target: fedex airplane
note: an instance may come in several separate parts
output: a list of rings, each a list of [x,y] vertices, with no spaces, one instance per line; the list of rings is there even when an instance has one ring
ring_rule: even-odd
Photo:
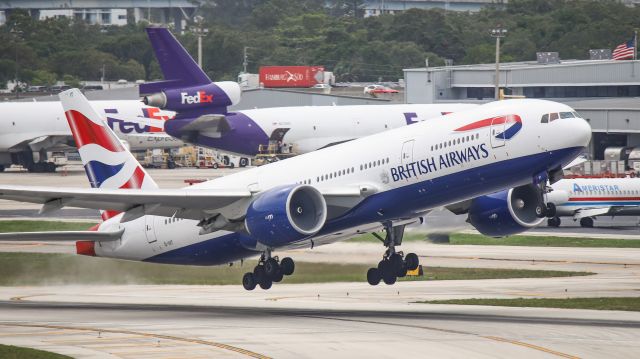
[[[71,133],[65,118],[62,106],[57,100],[50,102],[10,102],[0,103],[0,172],[13,164],[22,165],[31,172],[55,172],[55,164],[46,161],[46,152],[55,149],[66,149],[70,146],[74,146]],[[142,118],[157,121],[160,126],[168,119],[174,116],[173,112],[161,110],[155,107],[147,106],[137,101],[92,101],[93,106],[100,110],[101,114],[108,116],[108,125],[118,133],[120,139],[132,150],[139,150],[153,148],[171,148],[183,146],[182,141],[167,135],[161,127],[146,126],[147,121],[137,120]],[[39,159],[34,161],[33,153],[39,153]]]
[[[548,201],[554,204],[556,208],[556,216],[548,219],[548,226],[557,227],[561,224],[560,216],[572,217],[574,221],[579,220],[582,227],[593,227],[595,216],[640,216],[640,180],[636,178],[582,178],[580,179],[564,179],[552,184],[553,190],[547,196]]]
[[[254,156],[259,153],[259,148],[279,142],[291,146],[294,153],[301,154],[387,130],[417,123],[424,120],[476,107],[474,104],[430,104],[358,106],[307,106],[255,109],[231,112],[227,108],[240,102],[241,90],[236,82],[212,82],[205,72],[201,70],[189,54],[166,28],[147,28],[147,33],[164,76],[164,81],[141,84],[139,90],[146,104],[177,112],[176,118],[163,124],[165,131],[175,137],[191,143],[245,156]],[[154,124],[162,127],[163,122]]]
[[[543,198],[547,180],[554,182],[561,174],[562,168],[584,150],[592,136],[590,126],[566,105],[542,100],[508,100],[482,105],[471,111],[461,112],[395,129],[180,189],[161,189],[122,144],[98,113],[76,88],[59,94],[88,176],[92,189],[0,185],[0,199],[41,203],[43,212],[70,206],[102,210],[103,221],[94,231],[14,233],[0,235],[0,239],[36,240],[79,239],[76,244],[78,254],[149,262],[191,265],[219,265],[259,256],[259,265],[243,276],[242,282],[247,291],[259,286],[265,290],[294,272],[295,262],[289,257],[279,259],[274,252],[294,248],[310,248],[385,229],[383,259],[366,273],[368,282],[376,286],[381,280],[390,285],[420,264],[415,253],[404,254],[400,249],[405,225],[414,223],[433,209],[444,206],[456,213],[466,213],[471,224],[483,234],[500,237],[522,232],[540,223],[548,210]],[[563,111],[572,114],[550,123],[540,121],[544,114]]]

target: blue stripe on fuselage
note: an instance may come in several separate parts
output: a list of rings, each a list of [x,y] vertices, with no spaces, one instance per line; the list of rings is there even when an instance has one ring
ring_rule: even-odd
[[[418,212],[513,187],[530,183],[535,175],[547,170],[561,166],[569,162],[583,151],[582,146],[532,155],[503,161],[408,185],[369,196],[358,205],[341,217],[329,221],[317,235],[324,235],[370,223],[403,218],[413,218]],[[160,254],[145,260],[151,262],[197,265],[211,265],[227,263],[259,254],[242,246],[243,234],[232,233]],[[379,215],[380,210],[384,215]]]

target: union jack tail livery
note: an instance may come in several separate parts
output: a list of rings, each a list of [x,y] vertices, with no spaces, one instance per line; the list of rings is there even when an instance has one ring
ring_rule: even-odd
[[[119,139],[85,97],[78,89],[72,89],[64,92],[59,95],[69,125],[90,183],[93,188],[116,189],[155,189],[159,187],[126,148]],[[102,216],[105,220],[116,214],[103,211]]]

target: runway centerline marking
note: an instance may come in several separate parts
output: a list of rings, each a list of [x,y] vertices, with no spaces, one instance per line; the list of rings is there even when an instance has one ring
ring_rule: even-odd
[[[265,355],[254,352],[241,348],[226,344],[210,341],[198,339],[192,339],[168,335],[162,334],[157,334],[134,331],[113,329],[108,329],[88,327],[54,325],[40,324],[32,324],[5,322],[0,322],[0,325],[7,326],[30,328],[41,328],[82,331],[86,331],[107,333],[124,334],[170,340],[173,341],[197,344],[214,347],[230,351],[250,357],[261,359],[272,359]]]
[[[310,315],[305,317],[330,320],[353,322],[384,325],[403,327],[429,330],[453,334],[468,335],[491,340],[507,343],[524,347],[540,351],[560,357],[574,359],[580,359],[580,357],[565,353],[564,353],[540,346],[528,343],[495,336],[487,336],[471,332],[467,332],[458,330],[445,329],[441,328],[426,326],[407,324],[403,324],[366,320],[315,316]]]

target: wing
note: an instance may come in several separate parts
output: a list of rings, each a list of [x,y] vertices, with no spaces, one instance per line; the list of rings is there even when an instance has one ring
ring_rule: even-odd
[[[120,229],[122,230],[109,232],[87,231],[63,231],[41,232],[24,232],[0,233],[0,241],[74,241],[78,240],[87,241],[100,241],[102,242],[119,240],[124,232],[124,229]]]
[[[243,200],[251,199],[251,193],[247,190],[221,190],[197,189],[193,190],[171,189],[159,189],[151,190],[129,189],[69,188],[17,186],[0,186],[0,199],[43,204],[40,213],[45,213],[65,207],[74,207],[125,212],[123,222],[129,221],[147,214],[165,216],[177,216],[184,218],[199,220],[215,214],[224,214],[230,218],[236,218],[232,212],[225,213],[229,206]]]
[[[575,212],[573,217],[575,221],[576,220],[587,217],[592,217],[601,215],[605,215],[610,213],[612,209],[612,207],[608,206],[606,207],[592,208],[580,209]]]
[[[229,190],[207,189],[155,189],[151,190],[129,189],[71,188],[18,186],[0,186],[0,199],[42,204],[40,213],[47,213],[65,207],[72,207],[125,212],[121,222],[127,222],[145,215],[174,216],[187,219],[202,220],[221,214],[228,219],[239,219],[244,217],[247,208],[253,197],[260,194],[253,193],[246,189]],[[354,207],[367,196],[377,192],[374,186],[367,185],[345,187],[320,190],[327,202],[329,218],[334,218]]]

